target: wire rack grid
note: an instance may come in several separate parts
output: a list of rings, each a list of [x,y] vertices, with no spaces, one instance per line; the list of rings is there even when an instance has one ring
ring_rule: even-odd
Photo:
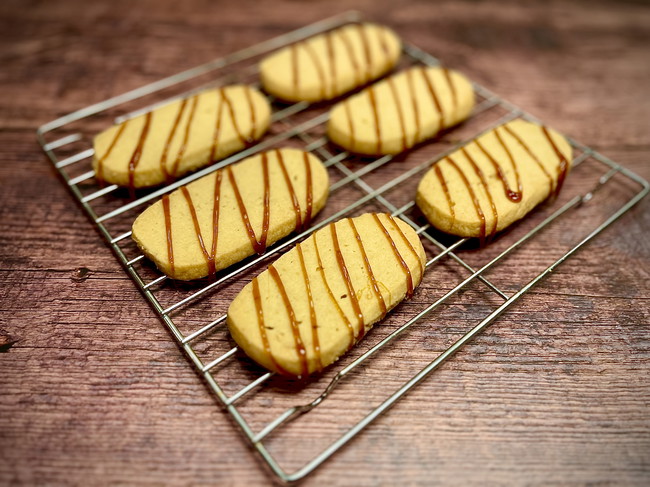
[[[236,81],[256,84],[258,58],[274,50],[347,23],[362,21],[359,13],[349,11],[77,111],[39,127],[37,139],[64,182],[212,392],[252,446],[282,482],[294,482],[308,475],[520,299],[526,292],[648,194],[650,187],[642,178],[586,146],[570,139],[576,152],[571,172],[590,166],[582,172],[589,177],[571,178],[562,196],[496,239],[489,247],[477,250],[469,239],[453,239],[432,230],[414,206],[413,189],[423,174],[434,162],[476,136],[514,118],[538,120],[475,83],[477,103],[469,122],[405,156],[362,159],[330,146],[323,132],[330,105],[282,104],[273,99],[272,131],[256,145],[164,187],[141,191],[132,200],[117,186],[99,184],[91,168],[93,135],[110,123],[117,123],[203,89]],[[230,298],[276,256],[316,230],[336,220],[368,211],[386,211],[410,224],[423,239],[428,259],[423,287],[445,290],[436,294],[418,291],[401,309],[402,322],[391,322],[376,333],[377,326],[353,351],[321,375],[295,382],[263,371],[239,354],[223,327]],[[257,152],[282,145],[298,146],[317,155],[327,167],[332,181],[330,203],[308,230],[274,244],[261,256],[254,256],[210,278],[189,284],[175,282],[160,274],[141,254],[130,238],[130,224],[145,205],[181,186]],[[329,443],[319,445],[302,460],[279,458],[288,448],[276,447],[283,430],[321,408],[342,383],[350,383],[356,397],[370,393],[361,379],[377,366],[377,352],[390,355],[392,346],[437,311],[471,290],[489,293],[477,324],[413,370],[397,370],[397,387],[372,398],[374,402],[352,420],[339,421]],[[493,272],[504,260],[537,240],[555,236],[552,227],[587,205],[609,185],[616,189],[607,191],[607,214],[585,211],[589,221],[581,238],[568,244],[565,252],[545,263],[531,279],[514,285]],[[439,65],[439,60],[412,45],[404,44],[401,65]],[[431,269],[434,265],[443,276],[437,281]],[[297,436],[309,436],[304,427]],[[295,430],[287,441],[295,441]]]

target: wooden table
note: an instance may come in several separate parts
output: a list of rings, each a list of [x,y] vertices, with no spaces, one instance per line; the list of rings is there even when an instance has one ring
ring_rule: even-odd
[[[255,2],[243,0],[227,5],[198,1],[24,2],[5,0],[1,6],[0,199],[1,278],[0,283],[0,484],[263,485],[272,480],[185,359],[63,185],[35,141],[35,128],[55,117],[350,8],[362,10],[369,19],[389,25],[405,38],[561,131],[593,147],[647,179],[650,175],[650,108],[648,47],[650,40],[650,8],[641,2],[517,2],[411,1]],[[497,322],[305,481],[305,485],[345,485],[600,484],[645,485],[650,484],[649,345],[650,200],[646,199],[554,273]],[[376,405],[375,389],[389,391],[400,383],[403,365],[424,365],[486,313],[485,295],[475,289],[427,320],[401,343],[358,373],[356,390],[343,388],[325,407],[335,413]],[[534,250],[518,252],[508,264],[513,279],[538,270],[540,256],[558,258],[574,236],[571,226],[550,234]],[[331,433],[293,428],[296,436],[316,443]],[[404,306],[390,322],[394,325],[409,308]],[[435,288],[425,286],[423,292],[435,297]]]

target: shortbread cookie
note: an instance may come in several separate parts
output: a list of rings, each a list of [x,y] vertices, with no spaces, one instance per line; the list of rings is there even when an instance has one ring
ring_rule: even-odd
[[[329,187],[327,171],[321,162],[312,154],[296,149],[286,148],[264,152],[210,174],[167,195],[144,211],[133,223],[133,238],[143,252],[162,272],[175,279],[189,280],[203,277],[225,268],[255,253],[261,254],[270,245],[294,231],[306,228],[312,217],[322,209],[326,201]]]
[[[229,306],[227,321],[232,337],[246,354],[267,369],[286,375],[304,376],[320,370],[335,361],[365,335],[368,330],[402,300],[412,294],[415,287],[421,282],[424,270],[425,254],[418,236],[412,228],[402,221],[387,214],[369,214],[354,218],[340,220],[321,229],[277,260],[243,289]]]
[[[364,23],[345,26],[291,45],[265,58],[260,65],[260,73],[263,87],[268,93],[287,101],[320,101],[334,98],[381,76],[393,68],[399,59],[401,48],[400,40],[392,30],[382,26]]]
[[[167,182],[236,152],[262,137],[270,123],[270,104],[260,92],[246,85],[232,85],[226,87],[204,91],[184,100],[178,100],[109,128],[95,137],[93,166],[97,179],[122,186],[134,188],[153,186]]]
[[[439,132],[464,120],[469,116],[474,105],[474,95],[471,83],[458,72],[439,67],[415,67],[394,75],[365,89],[359,93],[337,104],[331,111],[327,127],[328,136],[334,143],[351,152],[368,155],[397,154],[433,137]]]
[[[519,119],[516,119],[484,134],[439,161],[425,174],[417,190],[416,203],[433,226],[445,232],[466,237],[481,237],[492,236],[523,217],[537,205],[550,195],[558,193],[570,168],[572,157],[572,150],[567,140],[552,129]]]

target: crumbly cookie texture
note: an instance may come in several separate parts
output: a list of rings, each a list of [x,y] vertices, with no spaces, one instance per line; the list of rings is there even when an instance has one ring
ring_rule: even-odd
[[[458,72],[439,67],[414,67],[396,74],[365,89],[359,93],[337,104],[331,111],[326,133],[334,143],[351,152],[368,155],[397,154],[433,137],[442,130],[457,124],[469,116],[474,105],[474,94],[472,86],[468,79]]]
[[[421,281],[424,272],[425,254],[418,235],[408,224],[387,214],[369,214],[341,220],[321,229],[280,258],[241,290],[229,307],[227,321],[231,335],[245,353],[267,369],[286,375],[303,376],[316,372],[334,362],[364,336],[367,331],[389,311],[410,294]]]
[[[258,90],[246,85],[233,85],[204,91],[185,99],[175,101],[111,127],[96,136],[94,140],[94,151],[93,168],[98,179],[114,184],[136,188],[154,186],[167,182],[241,150],[248,144],[260,139],[269,127],[271,110],[268,101]]]
[[[395,33],[387,27],[366,23],[349,25],[315,36],[282,49],[264,59],[260,65],[260,74],[264,90],[281,99],[288,101],[318,101],[332,99],[380,77],[395,66],[399,58],[401,50],[401,42]]]
[[[567,140],[556,131],[518,118],[482,135],[435,163],[422,179],[417,190],[416,203],[431,224],[445,232],[465,237],[490,237],[523,217],[537,205],[551,195],[558,193],[570,168],[573,150]]]
[[[262,253],[267,247],[295,230],[306,228],[311,220],[324,206],[328,196],[329,180],[327,172],[320,160],[311,154],[298,149],[285,148],[268,151],[248,158],[241,162],[221,169],[167,195],[144,211],[133,223],[132,236],[146,257],[153,261],[162,272],[175,279],[188,280],[200,278],[214,273],[255,253]]]

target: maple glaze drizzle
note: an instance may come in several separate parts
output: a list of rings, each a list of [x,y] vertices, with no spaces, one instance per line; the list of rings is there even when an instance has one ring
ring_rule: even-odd
[[[354,74],[355,84],[358,84],[362,82],[359,77],[361,74],[361,70],[357,59],[352,46],[345,30],[340,30],[339,34],[347,52],[348,57],[353,68]]]
[[[269,273],[275,282],[280,292],[284,305],[289,317],[296,350],[301,366],[301,371],[305,376],[309,374],[308,364],[305,347],[301,337],[297,320],[286,290],[279,274],[272,263],[268,268]]]
[[[381,318],[383,319],[387,312],[387,308],[376,279],[370,265],[368,257],[357,229],[352,219],[347,219],[351,227],[358,245],[364,264],[367,273],[371,283],[372,289],[377,299],[381,312]]]
[[[453,84],[450,72],[446,67],[443,67],[442,70],[445,78],[447,82],[451,93],[452,107],[452,113],[457,107],[458,102],[457,99],[457,95],[455,85]]]
[[[191,216],[196,235],[201,251],[205,258],[208,265],[209,274],[215,273],[215,265],[214,260],[208,251],[204,243],[195,207],[190,194],[186,186],[182,186],[181,191],[187,203]]]
[[[336,66],[336,51],[333,44],[332,34],[333,33],[329,32],[325,34],[325,40],[329,66],[330,84],[330,90],[329,97],[335,97],[338,93],[336,89],[336,77],[337,73]]]
[[[171,269],[170,275],[175,273],[175,268],[173,252],[173,248],[172,231],[170,209],[169,195],[163,195],[162,201],[164,217],[165,225],[165,230],[167,242],[168,261]]]
[[[297,44],[292,44],[291,47],[292,80],[293,84],[293,93],[297,95],[299,91],[299,87],[300,81],[299,77],[298,60],[298,53]]]
[[[318,264],[317,269],[319,271],[328,294],[331,300],[338,312],[342,320],[346,325],[350,335],[350,339],[348,349],[354,345],[355,341],[355,337],[354,328],[346,316],[334,295],[326,277],[324,268],[317,242],[316,234],[315,233],[313,241]]]
[[[220,210],[220,198],[222,178],[223,174],[222,170],[216,171],[215,180],[213,214],[213,223],[212,227],[213,231],[211,253],[210,252],[211,260],[208,260],[208,264],[210,273],[216,273],[216,261],[218,237],[218,230]],[[212,262],[212,267],[210,267],[210,262]]]
[[[195,95],[192,99],[192,103],[189,114],[182,142],[170,172],[171,177],[174,178],[177,172],[179,164],[186,150],[188,144],[191,127],[196,111],[198,100],[199,95]]]
[[[305,215],[303,220],[301,229],[304,230],[310,224],[312,219],[313,203],[313,185],[311,169],[311,164],[309,160],[309,156],[307,152],[303,152],[303,158],[305,167],[306,187],[306,208]]]
[[[317,371],[321,371],[323,367],[320,347],[320,343],[318,331],[318,326],[311,286],[310,280],[307,272],[303,253],[301,244],[299,242],[296,247],[300,262],[301,269],[303,276],[308,298],[308,302],[310,311],[310,321],[312,333],[312,345],[313,353],[316,359]]]
[[[250,122],[251,128],[250,133],[246,141],[246,145],[250,145],[256,138],[256,129],[257,127],[255,106],[252,97],[251,90],[249,86],[245,86],[244,90],[248,105],[250,114]]]
[[[350,147],[353,152],[356,142],[354,127],[352,113],[351,115],[350,103],[344,102],[343,105],[345,109],[346,115],[348,122],[348,131],[350,139]]]
[[[476,195],[469,181],[464,173],[453,159],[449,156],[444,158],[458,172],[465,186],[469,193],[473,203],[476,212],[478,217],[481,222],[480,227],[480,232],[479,236],[482,245],[484,241],[486,236],[486,219]]]
[[[370,45],[367,37],[365,28],[361,24],[357,24],[357,31],[359,35],[362,45],[364,53],[365,61],[365,81],[371,80],[372,76],[372,55]]]
[[[322,66],[318,56],[313,49],[313,47],[306,41],[302,43],[302,44],[317,72],[317,75],[320,82],[320,94],[321,98],[326,98],[326,86],[323,67]]]
[[[231,120],[237,136],[244,146],[249,145],[251,141],[245,137],[243,135],[240,129],[238,124],[236,115],[231,101],[223,88],[220,91],[228,109]]]
[[[434,165],[434,171],[439,181],[442,188],[450,210],[450,215],[452,222],[449,228],[450,233],[453,228],[454,228],[456,220],[455,211],[454,205],[451,197],[447,183],[438,164]]]
[[[343,277],[353,309],[358,321],[359,331],[356,339],[361,339],[365,334],[365,330],[363,314],[361,310],[359,302],[354,290],[352,282],[343,256],[341,251],[336,229],[336,224],[332,224],[330,227],[337,261],[342,278]]]
[[[440,117],[439,129],[444,128],[445,124],[445,119],[443,110],[440,101],[434,88],[432,80],[428,76],[426,68],[423,67],[419,70],[424,81],[427,89],[434,103],[436,109]]]
[[[376,99],[373,86],[370,86],[367,91],[375,124],[376,137],[377,139],[376,149],[378,153],[382,153],[382,143],[380,122],[379,113]]]
[[[519,197],[518,200],[512,200],[515,201],[521,201],[523,194],[523,189],[517,165],[515,160],[511,152],[507,146],[504,139],[501,136],[497,127],[494,131],[497,139],[502,147],[506,153],[511,163],[515,176],[517,183]]]
[[[209,162],[218,158],[216,152],[218,148],[218,144],[220,136],[224,104],[223,89],[220,89],[218,93],[219,103],[216,115],[215,128],[212,145],[209,155]]]
[[[555,188],[554,195],[556,198],[559,193],[562,187],[568,171],[569,167],[568,162],[565,157],[561,152],[553,140],[550,134],[545,126],[541,126],[543,132],[550,144],[559,159],[557,171],[558,175],[557,183]]]
[[[489,240],[496,234],[498,222],[498,215],[496,207],[491,193],[487,182],[483,173],[475,161],[470,155],[466,148],[462,146],[461,151],[465,156],[469,162],[473,169],[477,175],[485,191],[489,201],[492,210],[494,221],[493,227],[488,237]]]
[[[382,51],[386,57],[388,59],[390,55],[390,50],[386,41],[386,37],[387,33],[386,29],[380,27],[379,29],[378,27],[378,34],[380,45]]]
[[[411,253],[419,264],[421,276],[423,276],[425,268],[424,264],[421,260],[419,255],[411,243],[398,224],[393,216],[389,214],[385,214],[394,227]]]
[[[535,162],[548,179],[549,185],[549,194],[553,193],[554,183],[553,179],[545,167],[536,155],[532,151],[528,145],[524,142],[518,134],[517,134],[507,125],[503,125],[503,129],[511,135],[522,147]]]
[[[393,78],[391,76],[387,81],[390,88],[397,112],[401,130],[402,136],[402,151],[406,150],[407,146],[407,136],[404,118],[402,108],[394,82]]]
[[[167,170],[167,159],[171,143],[175,134],[177,130],[181,119],[187,105],[187,99],[183,99],[179,105],[179,109],[176,116],[174,120],[166,141],[161,157],[160,164],[161,170],[163,173],[167,182],[171,182],[171,176]]]
[[[148,135],[152,117],[152,112],[148,112],[145,116],[144,124],[140,134],[140,136],[136,146],[128,164],[129,191],[131,198],[135,198],[135,185],[134,181],[136,168],[140,160],[143,150],[145,141]]]
[[[101,158],[97,158],[97,165],[96,178],[99,182],[103,182],[103,164],[106,158],[108,158],[121,136],[130,120],[130,119],[123,122],[119,127],[107,150]]]
[[[391,247],[396,258],[403,270],[405,274],[407,291],[406,292],[406,299],[410,299],[414,291],[414,284],[412,274],[408,266],[403,257],[397,248],[395,243],[386,227],[382,223],[377,214],[373,214],[374,219],[382,231]]]
[[[518,191],[515,191],[510,188],[506,177],[501,166],[485,148],[477,138],[474,142],[477,146],[490,162],[495,170],[497,175],[501,182],[506,196],[509,200],[516,203],[521,202],[523,193],[522,185],[518,173],[516,164],[505,144],[504,147],[510,158],[516,177],[518,187]],[[497,137],[503,146],[503,142],[497,134]]]
[[[413,78],[415,70],[411,69],[406,72],[406,76],[407,80],[410,98],[411,98],[412,108],[414,115],[415,131],[413,141],[414,139],[414,144],[418,142],[420,137],[420,126],[419,105],[415,95],[414,80]]]
[[[257,277],[252,280],[252,291],[258,322],[258,326],[262,342],[264,349],[275,368],[280,374],[286,375],[290,375],[286,370],[279,365],[272,352],[265,325],[264,316],[259,288],[259,285]]]
[[[263,153],[264,189],[263,225],[262,232],[259,242],[251,225],[247,210],[244,203],[231,167],[227,165],[226,171],[236,199],[242,220],[245,226],[251,244],[255,252],[260,255],[264,253],[266,249],[266,239],[269,225],[268,221],[269,207],[269,194],[268,165],[266,159],[266,153]]]
[[[288,190],[291,197],[295,215],[296,219],[295,229],[304,229],[303,225],[300,205],[292,184],[281,153],[280,149],[275,149],[275,154],[284,177],[285,182]]]

